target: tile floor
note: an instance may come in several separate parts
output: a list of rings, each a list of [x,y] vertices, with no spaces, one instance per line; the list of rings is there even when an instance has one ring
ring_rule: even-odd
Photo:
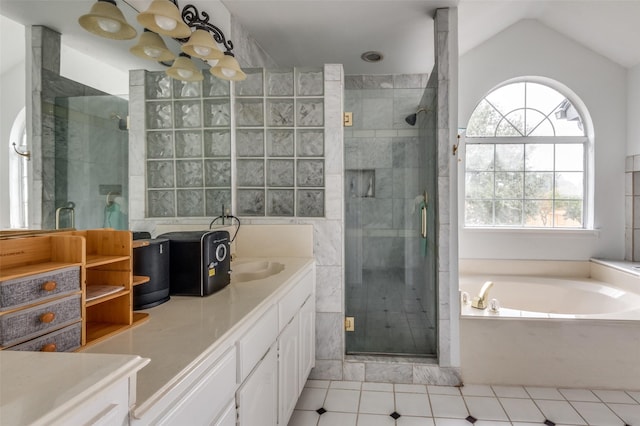
[[[471,426],[500,426],[505,425],[524,426],[547,425],[640,426],[640,391],[565,389],[519,386],[466,385],[462,388],[441,386],[338,381],[309,380],[301,395],[288,426]]]

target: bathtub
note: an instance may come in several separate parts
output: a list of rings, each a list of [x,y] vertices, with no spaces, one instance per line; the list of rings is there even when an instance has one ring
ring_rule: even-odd
[[[592,261],[563,263],[557,261],[550,265],[543,261],[494,261],[466,264],[461,260],[460,279],[460,292],[469,294],[469,300],[476,296],[485,280],[494,282],[488,298],[497,300],[500,308],[496,311],[475,309],[461,299],[460,321],[462,378],[465,383],[478,383],[582,388],[640,389],[640,271],[623,262]]]

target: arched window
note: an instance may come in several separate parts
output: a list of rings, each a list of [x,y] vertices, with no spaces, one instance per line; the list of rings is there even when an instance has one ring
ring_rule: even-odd
[[[547,85],[532,81],[519,81],[506,84],[490,92],[476,107],[469,120],[465,136],[465,193],[464,222],[466,227],[576,228],[585,228],[588,173],[588,139],[583,116],[566,95]]]
[[[24,107],[18,114],[11,128],[9,143],[10,154],[9,159],[9,184],[10,216],[10,226],[13,228],[26,228],[29,226],[28,219],[28,182],[29,178],[28,171],[27,157],[19,155],[16,151],[23,152],[28,151],[27,145],[26,124],[26,111]]]

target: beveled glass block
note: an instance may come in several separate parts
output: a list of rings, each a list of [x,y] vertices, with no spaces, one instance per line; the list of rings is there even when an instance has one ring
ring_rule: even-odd
[[[296,215],[299,217],[324,217],[324,190],[297,190],[297,204]]]
[[[281,70],[266,70],[267,92],[269,96],[294,96],[294,89],[293,78],[294,74],[292,69],[285,69]]]
[[[262,99],[236,99],[236,106],[237,126],[261,126],[264,124],[263,101]]]
[[[206,99],[203,104],[203,109],[204,127],[212,127],[229,126],[231,122],[230,115],[230,103],[229,99]]]
[[[214,217],[225,213],[227,209],[231,209],[231,189],[205,189],[206,209],[206,216]]]
[[[156,158],[173,158],[173,136],[171,132],[147,132],[147,158],[151,159]]]
[[[174,94],[174,98],[190,98],[201,97],[202,83],[198,81],[192,82],[183,81],[177,80],[173,81]]]
[[[267,126],[275,126],[292,127],[294,124],[294,104],[293,99],[280,99],[276,100],[267,100]]]
[[[220,79],[212,75],[208,72],[204,72],[203,91],[203,97],[219,97],[230,96],[230,82],[225,80]]]
[[[297,104],[297,111],[296,124],[299,126],[323,126],[324,122],[324,105],[322,99],[298,99]]]
[[[146,99],[164,99],[171,98],[171,88],[172,80],[165,72],[161,71],[159,72],[147,72],[146,75],[145,81]]]
[[[277,187],[294,187],[294,160],[268,160],[268,167],[267,178],[268,186]]]
[[[294,157],[294,130],[267,130],[267,150],[268,156],[275,157]]]
[[[237,160],[236,164],[237,166],[237,185],[243,187],[260,186],[264,186],[264,160]]]
[[[236,153],[238,157],[260,157],[264,156],[264,134],[263,130],[236,130]]]
[[[176,141],[175,146],[176,158],[187,158],[202,157],[203,150],[202,149],[202,138],[200,132],[182,131],[176,131],[175,136]]]
[[[180,160],[176,162],[176,187],[203,187],[203,165],[201,160]]]
[[[231,145],[230,130],[204,130],[204,153],[205,157],[229,157],[231,154]]]
[[[174,178],[173,161],[147,161],[147,188],[172,188],[174,185]]]
[[[177,217],[199,217],[204,216],[204,191],[200,189],[198,190],[177,190]]]
[[[199,101],[195,102],[191,101],[177,101],[174,103],[175,119],[175,128],[190,128],[201,127],[201,105]]]
[[[298,130],[297,135],[297,143],[296,152],[298,157],[320,157],[324,155],[324,130]]]
[[[263,91],[263,68],[255,68],[251,69],[243,69],[247,77],[245,80],[236,82],[235,87],[235,94],[238,96],[262,96],[264,92]]]
[[[294,216],[294,190],[267,190],[267,216]]]
[[[148,198],[148,217],[175,217],[175,195],[174,190],[149,190],[147,194]]]
[[[173,127],[172,112],[172,106],[171,102],[146,102],[146,107],[147,129],[169,129]]]
[[[308,96],[323,95],[324,91],[324,80],[323,71],[320,69],[296,69],[297,91],[297,96]]]
[[[229,187],[231,184],[231,162],[227,160],[204,160],[205,168],[205,187]]]
[[[237,200],[236,205],[237,205],[238,215],[243,216],[264,216],[265,212],[265,194],[263,189],[238,189],[236,193]]]
[[[297,165],[297,185],[307,187],[320,187],[324,185],[324,160],[298,160]]]

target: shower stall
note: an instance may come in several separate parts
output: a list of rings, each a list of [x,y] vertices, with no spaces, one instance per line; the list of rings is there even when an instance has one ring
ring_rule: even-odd
[[[353,127],[345,128],[345,239],[346,317],[353,317],[353,331],[346,331],[346,352],[353,355],[385,355],[419,357],[437,357],[437,277],[436,216],[437,160],[435,90],[427,87],[426,75],[395,75],[391,76],[345,76],[345,111],[353,112]]]

